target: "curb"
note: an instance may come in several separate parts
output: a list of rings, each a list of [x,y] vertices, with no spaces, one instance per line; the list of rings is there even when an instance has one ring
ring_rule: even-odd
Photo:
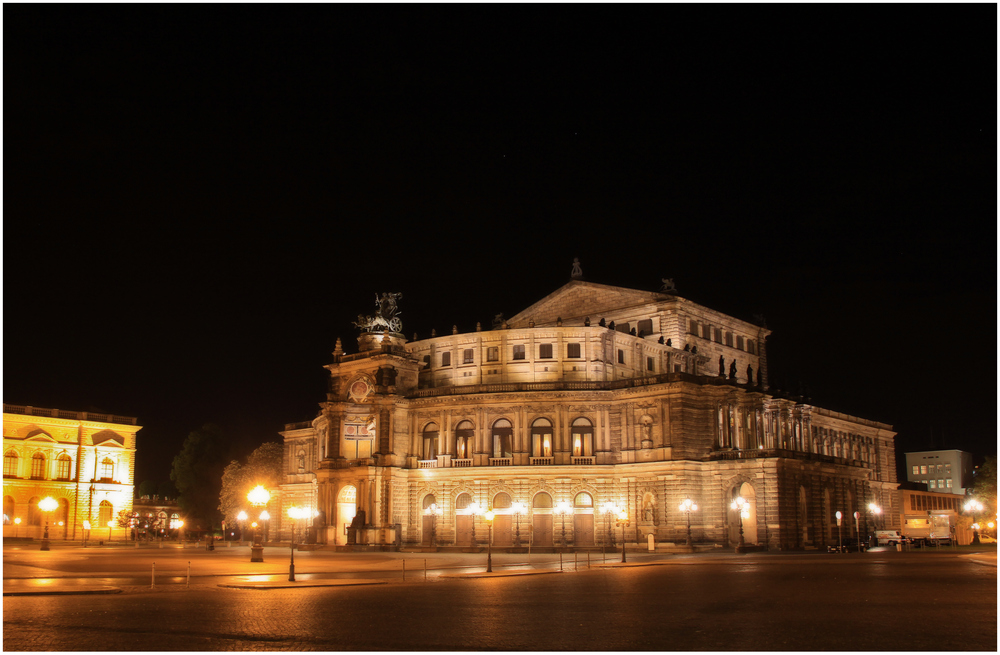
[[[83,595],[106,594],[113,594],[122,593],[122,589],[117,587],[65,587],[60,589],[30,590],[4,591],[2,596],[27,596],[50,595]]]
[[[388,580],[343,580],[339,581],[313,582],[310,581],[301,582],[273,582],[251,583],[222,583],[217,586],[223,588],[254,590],[287,589],[300,588],[333,587],[387,584]]]
[[[562,573],[562,571],[556,570],[543,570],[535,571],[510,571],[488,572],[457,574],[443,574],[436,577],[440,578],[459,579],[509,577],[534,575],[555,574]]]

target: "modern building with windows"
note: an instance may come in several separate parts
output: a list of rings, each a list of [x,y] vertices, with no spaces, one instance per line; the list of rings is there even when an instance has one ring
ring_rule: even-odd
[[[90,412],[80,412],[5,404],[3,416],[3,536],[42,538],[46,518],[38,507],[38,502],[49,495],[60,504],[48,517],[50,539],[84,539],[85,520],[98,535],[103,535],[120,510],[132,508],[136,437],[140,429],[135,418]],[[114,526],[110,533],[124,539],[127,530]]]
[[[936,450],[905,453],[906,473],[907,481],[927,485],[927,490],[932,491],[964,495],[967,487],[971,485],[974,470],[972,454],[958,450]]]
[[[359,321],[358,353],[345,353],[338,338],[329,372],[328,392],[315,419],[287,425],[284,431],[286,482],[273,492],[268,510],[284,538],[289,538],[288,506],[314,507],[317,540],[329,544],[359,543],[374,546],[483,546],[489,530],[481,512],[493,510],[492,545],[586,548],[625,542],[636,545],[685,543],[688,518],[678,507],[688,497],[699,506],[690,516],[692,540],[702,547],[735,546],[742,530],[745,544],[774,549],[818,548],[837,541],[836,512],[862,511],[861,531],[868,531],[867,504],[879,504],[890,523],[898,521],[893,432],[887,424],[834,412],[770,390],[767,382],[766,327],[727,315],[680,297],[668,279],[658,292],[623,288],[585,281],[577,274],[565,285],[506,321],[498,316],[493,328],[408,340],[402,335],[393,297],[383,295],[378,316]],[[731,509],[737,496],[746,499],[744,510]],[[623,510],[629,525],[616,521]]]

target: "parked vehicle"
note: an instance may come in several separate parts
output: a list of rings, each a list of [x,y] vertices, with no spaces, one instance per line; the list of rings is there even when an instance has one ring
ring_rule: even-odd
[[[908,540],[902,536],[898,530],[875,530],[875,538],[877,542],[877,545],[895,545],[901,543],[906,543]]]

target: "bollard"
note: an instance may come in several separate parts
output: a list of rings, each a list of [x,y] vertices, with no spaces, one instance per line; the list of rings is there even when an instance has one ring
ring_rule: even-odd
[[[402,567],[403,579],[405,582],[405,559],[403,559],[402,562]]]
[[[561,551],[559,554],[559,569],[561,573],[563,570],[563,559]]]
[[[574,550],[574,571],[578,571],[578,561],[577,554]]]
[[[152,565],[151,586],[151,588],[155,588],[155,562],[153,562]]]
[[[588,551],[587,556],[587,568],[589,569],[591,568],[590,561],[590,554]]]
[[[426,559],[423,560],[424,566],[424,581],[426,581],[427,577],[427,568]]]
[[[190,576],[191,564],[189,560],[188,565],[187,576],[186,583],[186,587],[188,587],[189,589],[190,581]]]

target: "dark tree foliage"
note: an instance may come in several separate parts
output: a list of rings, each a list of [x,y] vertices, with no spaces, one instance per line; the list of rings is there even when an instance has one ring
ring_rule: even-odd
[[[138,488],[138,495],[140,498],[145,497],[149,497],[151,498],[156,495],[158,486],[155,481],[147,479],[140,484]]]
[[[983,504],[987,512],[995,514],[997,510],[997,458],[988,456],[983,464],[975,470],[971,489],[969,495],[973,496]]]
[[[180,453],[174,458],[170,477],[178,492],[178,504],[186,513],[189,521],[200,523],[203,528],[212,528],[218,524],[221,518],[217,507],[222,481],[222,477],[229,454],[229,440],[222,428],[214,424],[207,424],[201,428],[190,433],[186,439]]]
[[[243,465],[235,459],[227,465],[223,474],[219,508],[228,523],[235,525],[237,516],[240,511],[249,509],[246,496],[253,487],[260,485],[270,490],[276,488],[282,480],[283,444],[268,441],[251,453]]]

